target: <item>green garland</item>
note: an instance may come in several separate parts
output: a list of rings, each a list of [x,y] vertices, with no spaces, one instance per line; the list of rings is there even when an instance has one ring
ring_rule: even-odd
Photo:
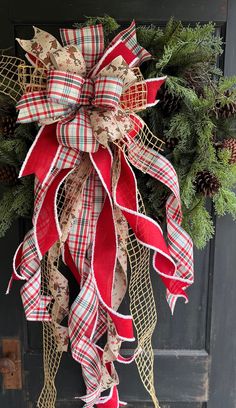
[[[165,141],[164,153],[174,166],[179,178],[183,210],[183,226],[190,234],[197,248],[203,248],[214,234],[213,213],[219,216],[229,213],[236,219],[236,196],[232,190],[236,182],[236,135],[233,129],[233,123],[236,112],[236,77],[224,78],[220,69],[215,66],[223,51],[222,40],[216,34],[213,23],[184,27],[181,22],[170,19],[165,28],[140,26],[137,30],[138,42],[153,55],[153,60],[140,67],[145,78],[167,75],[165,86],[160,91],[160,103],[141,114],[154,133]],[[5,185],[0,197],[0,235],[3,235],[13,219],[30,214],[33,201],[31,178],[25,178],[13,185]],[[8,138],[0,134],[0,164],[14,165],[18,171],[29,146],[29,142],[37,130],[31,126],[21,125],[16,127],[14,138]],[[148,176],[138,173],[139,186],[148,212],[162,222],[165,218],[165,203],[168,193],[162,185]],[[82,25],[103,23],[106,40],[120,27],[112,17],[89,17]],[[0,101],[0,110],[3,103],[3,97]]]

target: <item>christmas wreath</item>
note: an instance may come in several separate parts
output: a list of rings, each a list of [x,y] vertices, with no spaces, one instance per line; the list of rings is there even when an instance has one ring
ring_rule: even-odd
[[[222,51],[221,39],[215,36],[213,24],[185,28],[181,23],[171,19],[164,30],[153,26],[136,28],[135,23],[120,31],[117,22],[109,17],[95,17],[73,28],[60,30],[60,42],[48,32],[34,27],[34,37],[29,40],[17,39],[31,65],[18,58],[2,54],[0,61],[1,127],[0,150],[2,194],[0,202],[0,228],[2,236],[14,218],[32,215],[32,227],[16,251],[8,293],[14,280],[24,280],[21,295],[27,320],[43,320],[44,334],[44,347],[45,383],[37,405],[44,408],[54,407],[56,396],[54,381],[62,353],[70,347],[73,358],[81,364],[87,393],[81,398],[89,408],[95,405],[110,408],[124,405],[119,399],[117,386],[119,381],[114,362],[127,364],[136,361],[141,379],[155,406],[159,406],[155,392],[153,378],[153,355],[151,340],[156,323],[156,311],[149,270],[150,250],[153,250],[153,267],[166,286],[166,298],[172,312],[179,297],[187,298],[186,290],[193,282],[193,240],[197,247],[203,247],[213,234],[213,224],[210,211],[206,207],[208,198],[212,199],[216,214],[236,213],[236,198],[232,190],[236,179],[236,146],[231,123],[236,109],[235,78],[223,78],[221,71],[216,66],[216,60]],[[118,310],[128,287],[127,271],[128,263],[131,272],[129,290],[131,315],[123,315]],[[134,341],[134,326],[136,330],[137,346],[130,359],[121,355],[122,341]],[[77,286],[76,299],[70,299],[67,279],[63,272],[63,265],[69,269]],[[103,348],[98,342],[105,332],[106,338]],[[164,224],[164,234],[160,224]]]
[[[184,27],[181,22],[170,19],[165,28],[153,26],[138,26],[137,31],[138,42],[152,54],[153,60],[141,66],[142,73],[145,78],[167,75],[167,78],[158,95],[159,103],[154,107],[140,113],[150,127],[164,142],[164,155],[171,161],[179,177],[183,216],[183,224],[197,248],[203,248],[214,233],[213,214],[220,216],[230,213],[235,219],[236,209],[236,197],[232,190],[235,182],[236,143],[234,127],[234,117],[236,113],[236,104],[235,77],[224,78],[220,68],[216,64],[221,65],[220,58],[223,51],[222,39],[215,35],[215,28],[213,23]],[[16,125],[15,92],[8,87],[6,92],[11,98],[4,95],[5,81],[3,81],[0,103],[0,180],[1,186],[0,215],[0,236],[3,236],[13,221],[20,216],[30,217],[33,208],[32,179],[28,178],[17,179],[19,170],[30,145],[38,130],[34,124]],[[146,175],[138,173],[139,188],[143,196],[147,212],[162,222],[164,221],[165,203],[168,193],[163,186]],[[110,17],[94,18],[87,19],[85,24],[103,24],[106,43],[119,26],[115,20]],[[75,24],[78,28],[82,24]],[[213,202],[213,207],[208,202]]]

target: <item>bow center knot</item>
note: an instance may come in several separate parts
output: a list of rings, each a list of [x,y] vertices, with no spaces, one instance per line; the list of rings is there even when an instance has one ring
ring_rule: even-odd
[[[95,78],[85,78],[78,74],[53,69],[48,72],[47,81],[47,94],[49,99],[59,104],[74,107],[74,106],[79,107],[83,105],[109,110],[115,110],[118,106],[122,92],[123,87],[123,83],[122,79],[110,76],[99,76]]]

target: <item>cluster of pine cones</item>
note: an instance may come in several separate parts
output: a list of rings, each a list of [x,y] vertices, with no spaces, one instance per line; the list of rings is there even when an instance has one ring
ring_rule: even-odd
[[[196,176],[195,183],[196,192],[206,197],[211,197],[218,193],[220,187],[220,183],[217,177],[208,170],[198,171]],[[164,84],[159,92],[160,106],[164,115],[167,116],[178,111],[181,103],[181,97],[175,95],[169,91],[167,87]],[[214,112],[217,118],[228,119],[236,114],[236,103],[232,102],[222,106],[220,103],[216,103]],[[226,139],[217,147],[230,150],[231,155],[229,160],[230,164],[236,164],[236,139],[230,138],[231,139]],[[172,138],[165,141],[165,145],[167,149],[171,151],[175,148],[178,143],[178,138]],[[230,97],[230,91],[226,91],[225,96]]]
[[[217,177],[208,170],[204,170],[197,173],[195,181],[195,186],[197,193],[199,193],[206,197],[211,197],[218,193],[219,190],[221,186],[219,181]],[[230,139],[225,139],[218,147],[229,150],[230,152],[229,164],[235,164],[236,162],[236,139],[232,138],[228,138]]]
[[[208,170],[205,170],[198,172],[195,181],[195,185],[197,193],[199,193],[205,196],[206,197],[211,197],[218,193],[218,192],[220,188],[220,183],[217,177],[209,171]],[[218,144],[218,148],[226,149],[230,151],[230,155],[229,162],[231,164],[235,164],[236,162],[236,139],[232,138],[228,138],[230,139],[225,139],[223,142]]]

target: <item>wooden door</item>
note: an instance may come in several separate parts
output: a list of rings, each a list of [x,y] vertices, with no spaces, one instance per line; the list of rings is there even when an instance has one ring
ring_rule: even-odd
[[[216,221],[216,236],[204,251],[195,252],[195,283],[189,291],[190,303],[186,305],[179,301],[173,318],[164,298],[164,288],[160,280],[153,274],[154,288],[158,310],[158,325],[153,340],[155,356],[155,379],[157,392],[163,408],[236,408],[236,324],[234,319],[236,284],[235,266],[236,262],[236,225],[229,216]],[[210,21],[216,22],[218,33],[223,36],[226,42],[224,61],[225,74],[236,74],[236,30],[234,24],[236,17],[236,0],[146,0],[119,0],[119,2],[86,0],[74,1],[56,0],[35,2],[28,0],[15,1],[11,0],[1,0],[0,29],[0,48],[14,46],[14,36],[30,38],[32,31],[31,26],[34,24],[55,34],[59,26],[71,24],[82,19],[84,15],[111,15],[124,24],[135,18],[138,23],[147,23],[164,24],[171,15],[185,22]],[[0,243],[1,260],[0,269],[1,276],[0,319],[0,338],[18,338],[21,344],[23,389],[17,391],[0,389],[0,408],[24,408],[34,407],[43,382],[42,337],[41,324],[25,322],[19,295],[19,284],[15,286],[10,296],[4,298],[3,293],[11,272],[11,259],[18,242],[23,237],[22,224],[16,224]],[[64,354],[57,379],[58,397],[57,406],[62,408],[82,406],[78,397],[83,393],[83,385],[80,368],[69,354]],[[120,395],[131,405],[137,407],[152,405],[138,377],[137,369],[134,365],[126,367],[117,367],[120,375]],[[132,350],[127,349],[125,353],[129,354]]]

